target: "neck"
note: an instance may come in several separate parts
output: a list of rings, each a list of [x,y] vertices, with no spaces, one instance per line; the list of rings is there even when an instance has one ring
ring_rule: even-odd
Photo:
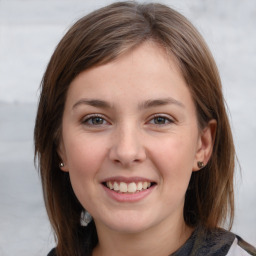
[[[182,218],[182,221],[178,221],[174,224],[167,227],[165,223],[161,223],[156,226],[144,231],[137,233],[126,233],[118,232],[111,230],[106,227],[97,228],[98,235],[99,241],[98,245],[93,252],[93,256],[121,256],[119,255],[128,256],[139,256],[143,255],[152,256],[158,255],[159,256],[163,256],[170,255],[182,246],[190,236],[193,231],[193,229],[187,226]]]

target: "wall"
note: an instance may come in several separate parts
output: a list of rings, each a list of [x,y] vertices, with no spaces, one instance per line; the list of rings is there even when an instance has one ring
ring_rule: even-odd
[[[40,81],[48,61],[58,41],[64,34],[66,30],[77,18],[94,9],[111,2],[106,0],[102,1],[41,0],[0,0],[0,171],[1,175],[0,184],[0,255],[5,256],[15,255],[18,251],[20,256],[31,255],[45,255],[54,244],[44,208],[43,203],[39,178],[33,164],[33,127]],[[238,172],[236,182],[236,217],[233,230],[250,242],[256,244],[256,184],[254,161],[256,154],[255,144],[256,120],[255,116],[256,106],[256,69],[256,2],[252,0],[218,0],[214,1],[199,0],[171,1],[159,1],[168,4],[184,14],[194,23],[205,38],[211,49],[219,67],[223,83],[223,88],[229,108],[238,156],[242,168],[242,176]]]

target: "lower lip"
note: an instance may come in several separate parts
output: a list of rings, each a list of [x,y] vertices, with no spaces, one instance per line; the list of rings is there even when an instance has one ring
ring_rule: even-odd
[[[152,192],[155,187],[155,185],[145,190],[139,191],[141,192],[131,193],[119,193],[106,187],[107,186],[102,185],[104,189],[108,196],[115,200],[119,202],[137,202],[145,198]]]

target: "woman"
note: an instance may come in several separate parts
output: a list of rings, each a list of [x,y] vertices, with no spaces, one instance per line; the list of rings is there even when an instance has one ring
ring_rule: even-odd
[[[255,255],[255,249],[237,236],[220,228],[226,222],[231,229],[234,213],[233,190],[234,158],[235,153],[231,131],[226,113],[219,75],[214,61],[203,39],[187,19],[175,11],[161,4],[139,4],[135,2],[119,2],[98,10],[81,19],[70,29],[57,46],[44,75],[35,128],[35,153],[38,158],[47,212],[56,236],[57,246],[49,255],[65,256],[100,255],[159,255]]]

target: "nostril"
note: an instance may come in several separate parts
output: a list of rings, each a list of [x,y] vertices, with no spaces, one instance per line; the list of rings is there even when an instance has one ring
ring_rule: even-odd
[[[118,137],[113,140],[113,144],[110,149],[109,152],[109,157],[111,161],[117,164],[121,164],[127,166],[135,163],[139,163],[146,159],[146,153],[144,148],[135,137],[137,136],[130,136],[124,135],[124,137],[120,138]]]

